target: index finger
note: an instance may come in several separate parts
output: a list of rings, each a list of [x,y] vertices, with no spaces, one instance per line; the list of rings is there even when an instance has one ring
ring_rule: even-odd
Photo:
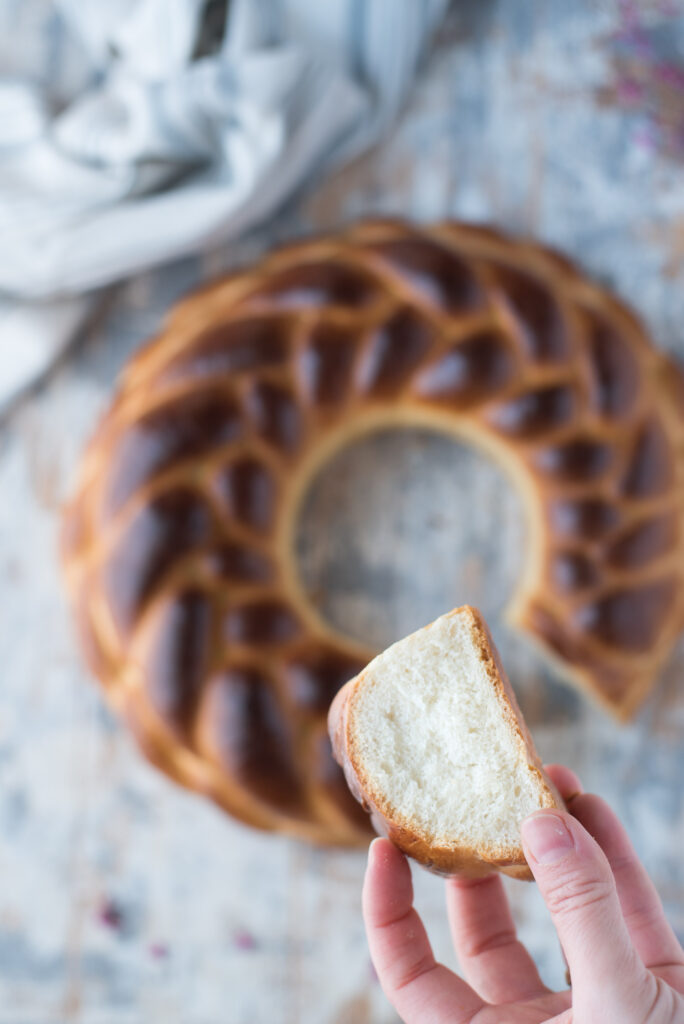
[[[580,780],[572,771],[563,765],[551,764],[544,767],[566,802],[572,800],[570,811],[596,840],[606,856],[614,876],[622,912],[632,941],[644,965],[650,969],[675,966],[684,972],[684,952],[665,916],[658,893],[639,859],[623,826],[608,804],[599,797],[584,793]]]
[[[384,992],[406,1024],[423,1024],[427,1019],[433,1024],[466,1024],[485,1004],[463,980],[435,960],[423,923],[413,907],[413,890],[409,866],[404,856],[387,839],[375,839],[371,845],[363,892],[363,911],[371,957]]]
[[[645,966],[651,969],[676,966],[684,971],[684,954],[677,938],[667,920],[657,891],[646,870],[641,863],[624,827],[606,802],[597,796],[584,794],[573,803],[572,813],[593,836],[606,855],[614,876],[622,912],[633,944]]]
[[[564,800],[569,801],[584,792],[582,784],[578,776],[570,769],[566,766],[561,764],[552,763],[544,765],[544,769]]]

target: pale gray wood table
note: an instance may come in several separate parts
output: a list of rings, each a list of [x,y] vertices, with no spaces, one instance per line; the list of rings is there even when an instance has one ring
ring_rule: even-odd
[[[536,235],[570,252],[634,303],[663,347],[684,353],[684,182],[677,88],[662,75],[646,95],[615,82],[616,61],[630,60],[608,36],[632,17],[627,3],[554,0],[463,3],[397,129],[382,146],[290,207],[278,220],[235,246],[152,273],[118,289],[92,330],[48,383],[16,410],[0,432],[0,1024],[144,1024],[384,1024],[394,1019],[371,973],[359,912],[362,855],[319,851],[242,828],[200,799],[179,790],[144,763],[126,732],[109,715],[79,660],[58,577],[55,544],[59,503],[69,488],[81,446],[111,394],[116,373],[176,297],[206,276],[255,257],[270,244],[295,234],[336,226],[365,213],[388,212],[428,219],[451,215],[496,223]],[[660,890],[674,925],[684,933],[684,800],[684,649],[636,721],[622,728],[553,680],[522,639],[508,631],[501,614],[521,564],[525,530],[518,501],[498,471],[473,453],[426,433],[375,436],[341,455],[311,496],[300,533],[302,575],[333,623],[382,645],[459,602],[474,601],[488,614],[544,757],[567,762],[617,807]],[[561,984],[564,969],[535,887],[509,884],[521,931],[551,984]],[[416,871],[417,899],[441,957],[451,963],[440,881]],[[682,34],[684,10],[679,3],[641,4],[647,39],[672,49]],[[668,138],[654,110],[676,125]],[[644,101],[652,113],[620,109]]]

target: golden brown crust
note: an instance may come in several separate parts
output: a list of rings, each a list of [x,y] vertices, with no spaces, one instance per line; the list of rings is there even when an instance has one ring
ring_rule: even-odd
[[[355,703],[365,687],[372,685],[374,666],[372,662],[354,679],[349,681],[338,693],[329,711],[329,728],[334,755],[343,770],[351,792],[369,813],[376,831],[390,839],[398,848],[433,872],[444,876],[457,875],[479,878],[496,870],[516,878],[530,880],[532,876],[520,844],[477,847],[460,842],[451,846],[437,845],[417,823],[402,819],[397,810],[390,805],[364,769],[358,747],[354,710]],[[470,633],[490,682],[499,700],[502,716],[518,739],[521,755],[538,778],[540,808],[564,808],[563,799],[544,770],[487,626],[479,610],[464,605],[448,614],[468,619]]]
[[[63,565],[87,662],[152,759],[168,773],[250,823],[326,842],[365,842],[366,830],[326,747],[325,715],[334,692],[375,654],[339,635],[325,624],[300,587],[291,544],[300,501],[314,473],[335,450],[361,434],[387,425],[423,425],[474,442],[511,473],[527,505],[529,524],[526,568],[511,610],[512,617],[556,659],[566,676],[620,718],[628,717],[644,698],[679,634],[682,622],[684,385],[680,369],[655,351],[637,320],[623,305],[556,253],[528,241],[511,241],[493,230],[451,223],[419,228],[387,220],[359,223],[337,237],[304,241],[275,252],[256,266],[208,286],[176,306],[160,334],[132,359],[84,457],[76,493],[64,515]]]

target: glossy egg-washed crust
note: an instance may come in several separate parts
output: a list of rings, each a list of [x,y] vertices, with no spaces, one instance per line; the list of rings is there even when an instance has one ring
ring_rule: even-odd
[[[420,425],[475,442],[512,474],[527,504],[529,525],[526,567],[511,610],[512,618],[554,656],[565,674],[622,719],[632,713],[655,679],[682,626],[682,437],[684,385],[680,371],[653,347],[633,314],[559,255],[530,242],[510,240],[491,230],[451,222],[425,228],[370,220],[340,235],[291,245],[187,298],[172,311],[162,331],[128,365],[115,398],[85,453],[76,494],[64,517],[63,560],[85,656],[112,703],[122,712],[148,758],[180,783],[207,794],[244,822],[322,842],[354,844],[367,835],[367,820],[349,794],[329,748],[324,719],[333,696],[374,654],[327,627],[303,592],[294,561],[293,538],[299,504],[313,475],[334,451],[362,433],[392,425]]]
[[[451,843],[437,842],[417,822],[407,819],[388,799],[365,769],[362,748],[356,716],[358,702],[366,688],[373,685],[374,665],[372,662],[354,679],[345,684],[335,697],[329,712],[329,730],[335,758],[343,769],[350,790],[369,814],[376,832],[391,839],[398,848],[433,872],[444,876],[457,875],[480,878],[495,869],[518,879],[532,880],[532,876],[520,843],[478,844],[457,837]],[[513,735],[520,759],[534,777],[533,784],[539,795],[538,809],[564,808],[563,800],[544,770],[487,626],[478,610],[464,605],[448,614],[463,620],[500,707],[501,715]]]

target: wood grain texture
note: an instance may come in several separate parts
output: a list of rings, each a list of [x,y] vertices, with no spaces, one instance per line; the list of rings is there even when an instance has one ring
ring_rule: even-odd
[[[632,301],[664,348],[684,354],[683,205],[680,164],[638,141],[633,113],[597,102],[597,90],[614,72],[607,40],[622,25],[618,0],[477,1],[461,4],[404,117],[388,141],[238,245],[149,274],[122,288],[107,317],[43,389],[15,413],[0,434],[0,649],[3,653],[0,701],[0,1024],[135,1024],[162,1019],[171,1024],[388,1024],[394,1019],[370,970],[359,910],[362,856],[317,851],[241,828],[199,799],[179,791],[143,763],[126,734],[106,712],[78,657],[57,574],[56,535],[58,504],[71,482],[79,452],[124,360],[157,325],[168,305],[194,284],[230,266],[251,260],[273,242],[381,211],[427,219],[448,215],[493,221],[560,246]],[[567,762],[616,806],[656,882],[674,926],[684,934],[684,799],[680,782],[684,768],[684,646],[638,720],[623,730],[558,683],[523,640],[508,630],[500,615],[519,569],[524,528],[517,503],[497,470],[445,440],[417,433],[410,438],[377,437],[340,456],[338,468],[311,496],[300,550],[304,578],[333,622],[383,644],[457,603],[472,602],[484,609],[542,756]],[[564,970],[536,888],[509,884],[519,926],[550,984],[562,984]],[[417,899],[441,957],[452,964],[440,881],[416,872]],[[648,22],[684,25],[684,3],[642,5]]]

